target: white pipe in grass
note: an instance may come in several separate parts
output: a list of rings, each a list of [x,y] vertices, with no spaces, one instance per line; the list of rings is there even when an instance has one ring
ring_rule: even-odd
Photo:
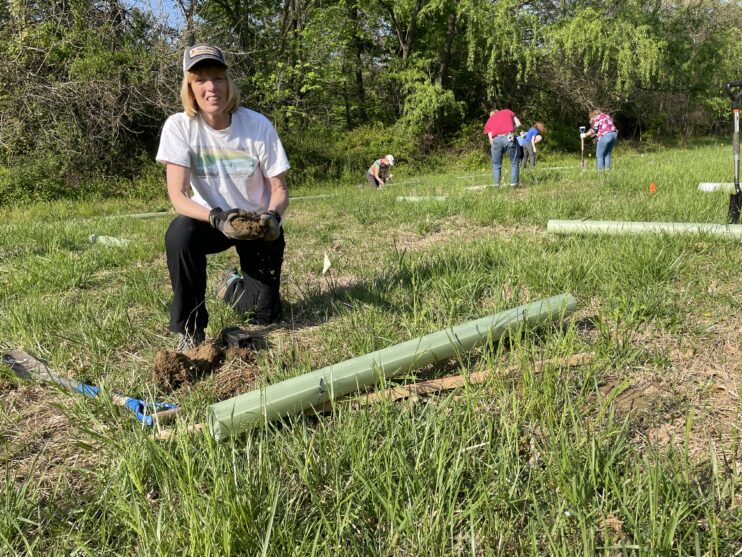
[[[730,192],[734,192],[734,183],[698,183],[698,190],[704,192],[712,192],[719,191]]]
[[[335,197],[335,194],[319,194],[321,195],[303,196],[292,196],[290,197],[290,201],[300,200],[315,199],[326,198]]]
[[[145,213],[131,214],[115,215],[111,215],[101,218],[108,219],[120,219],[124,218],[139,219],[146,219],[157,218],[165,216],[174,216],[174,213],[165,210],[163,211]]]
[[[705,235],[728,238],[742,238],[742,225],[731,225],[707,223],[642,222],[574,220],[549,220],[547,224],[547,231],[558,234],[584,234],[607,235],[636,235],[655,234],[678,235]]]
[[[415,202],[432,200],[435,201],[442,201],[446,200],[449,196],[397,196],[395,201],[408,201]]]

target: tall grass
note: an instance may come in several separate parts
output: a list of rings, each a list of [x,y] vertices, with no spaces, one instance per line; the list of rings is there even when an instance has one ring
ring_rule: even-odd
[[[411,177],[395,169],[398,184],[379,192],[327,185],[316,190],[336,196],[293,202],[286,219],[288,245],[284,279],[285,317],[258,360],[264,385],[540,297],[571,291],[581,303],[577,316],[563,325],[522,331],[508,340],[423,370],[427,376],[500,369],[518,363],[522,371],[515,375],[492,374],[487,383],[418,402],[388,402],[363,408],[341,402],[329,416],[290,416],[217,445],[207,434],[188,435],[181,427],[167,443],[156,441],[104,401],[77,400],[43,389],[66,412],[70,428],[38,454],[25,454],[20,432],[29,430],[27,414],[0,409],[5,477],[0,514],[0,548],[18,554],[275,555],[731,555],[742,537],[735,435],[720,453],[719,440],[695,424],[713,399],[691,400],[682,389],[657,396],[657,406],[645,413],[620,408],[621,396],[639,382],[674,372],[668,339],[712,350],[714,324],[734,317],[740,303],[736,283],[742,250],[737,242],[700,237],[555,237],[544,232],[549,218],[724,222],[728,196],[696,192],[698,181],[728,181],[729,156],[715,146],[692,150],[672,150],[640,156],[618,150],[612,174],[580,173],[574,157],[542,162],[542,166],[570,165],[574,170],[527,169],[522,190],[466,190],[490,177],[462,177],[456,173]],[[157,395],[148,378],[154,352],[175,343],[166,330],[170,294],[162,240],[169,220],[101,220],[97,215],[143,211],[158,205],[112,200],[93,204],[66,202],[3,210],[0,240],[0,342],[3,348],[22,346],[61,372],[132,395]],[[218,271],[237,260],[232,252],[210,257],[209,335],[241,319],[214,299]],[[535,372],[532,361],[589,350],[597,354],[592,365]],[[208,396],[197,389],[176,394],[189,422],[203,421]],[[681,424],[681,438],[660,447],[647,441],[645,429],[671,420]],[[134,240],[127,248],[112,248],[88,243],[93,232]],[[396,195],[448,195],[446,201],[396,202]],[[55,446],[72,443],[80,460],[53,458]],[[0,398],[17,397],[20,385],[4,374]],[[333,260],[329,275],[321,275],[324,252]],[[699,442],[708,449],[700,456],[690,450]]]

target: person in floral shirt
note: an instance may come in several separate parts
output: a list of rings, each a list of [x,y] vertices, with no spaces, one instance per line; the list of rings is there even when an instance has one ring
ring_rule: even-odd
[[[611,117],[597,109],[590,112],[590,128],[585,133],[581,134],[581,139],[588,137],[595,137],[597,141],[596,156],[597,170],[609,170],[611,161],[611,153],[617,141],[618,132]]]

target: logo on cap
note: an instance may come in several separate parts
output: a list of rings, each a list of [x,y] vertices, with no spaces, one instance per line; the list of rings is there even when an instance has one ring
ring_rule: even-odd
[[[194,47],[189,50],[189,57],[193,58],[197,56],[206,55],[216,56],[216,57],[221,59],[221,52],[214,47],[202,45]]]
[[[226,67],[226,63],[222,51],[218,48],[207,45],[197,45],[184,50],[183,63],[183,67],[184,71],[188,71],[198,63],[205,60],[212,60],[218,62]]]

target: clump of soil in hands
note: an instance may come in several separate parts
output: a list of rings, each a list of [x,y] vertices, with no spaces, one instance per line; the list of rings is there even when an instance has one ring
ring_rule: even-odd
[[[263,224],[261,224],[257,215],[254,217],[248,217],[238,216],[231,220],[232,227],[238,232],[247,236],[257,238],[262,237],[265,232],[265,228]]]
[[[151,377],[153,381],[162,392],[170,392],[184,385],[188,385],[196,379],[198,374],[198,369],[188,356],[171,350],[166,349],[158,352],[154,359],[151,373]]]

